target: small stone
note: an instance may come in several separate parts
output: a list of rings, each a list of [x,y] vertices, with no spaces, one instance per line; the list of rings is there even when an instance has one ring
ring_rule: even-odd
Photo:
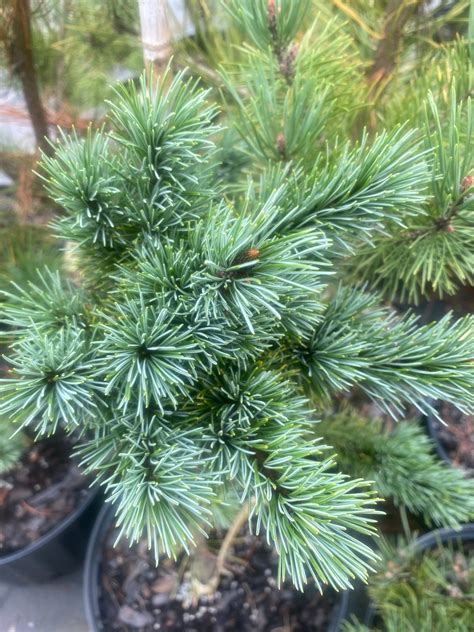
[[[153,595],[151,601],[152,601],[152,605],[159,608],[167,603],[169,599],[167,594],[165,593],[160,593]]]
[[[170,575],[165,575],[160,577],[152,584],[151,589],[153,593],[168,593],[175,587],[176,583],[176,575],[172,574],[168,574]]]
[[[134,628],[140,628],[144,627],[153,623],[153,617],[147,612],[140,612],[135,610],[127,605],[125,605],[120,608],[118,616],[119,621]]]

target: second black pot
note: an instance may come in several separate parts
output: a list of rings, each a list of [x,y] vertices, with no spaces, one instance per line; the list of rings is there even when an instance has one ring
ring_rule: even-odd
[[[424,423],[428,434],[434,445],[436,453],[440,459],[449,464],[452,465],[451,459],[448,453],[441,442],[435,428],[433,415],[429,414],[424,417]]]
[[[89,536],[102,503],[102,492],[97,488],[89,489],[86,496],[74,511],[62,520],[53,528],[35,541],[22,549],[0,557],[0,580],[13,583],[23,584],[48,581],[56,577],[70,572],[76,568],[84,558]]]

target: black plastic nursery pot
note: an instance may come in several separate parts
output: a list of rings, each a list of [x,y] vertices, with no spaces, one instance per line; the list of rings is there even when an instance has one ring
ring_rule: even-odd
[[[99,514],[91,536],[87,552],[84,573],[84,600],[87,621],[91,632],[107,632],[107,628],[102,618],[100,606],[101,592],[101,570],[105,538],[113,522],[114,516],[113,508],[109,506],[104,506]],[[347,619],[352,613],[358,614],[360,610],[355,599],[350,600],[350,593],[344,590],[339,596],[331,614],[330,622],[326,632],[338,632],[343,621]]]
[[[445,545],[454,542],[474,542],[474,523],[464,524],[459,530],[448,528],[442,528],[436,529],[425,534],[416,539],[415,544],[415,553],[420,554],[441,545]],[[353,592],[349,594],[347,607],[349,617],[354,616],[360,621],[370,628],[375,624],[376,616],[375,610],[371,603],[365,586],[359,585]]]
[[[99,488],[92,488],[74,511],[60,521],[49,531],[27,546],[21,549],[0,557],[0,580],[19,584],[23,584],[47,581],[72,571],[83,561],[87,546],[89,536],[102,503],[102,494]]]

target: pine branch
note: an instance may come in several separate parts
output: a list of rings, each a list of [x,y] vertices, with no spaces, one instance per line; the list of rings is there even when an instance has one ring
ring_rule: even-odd
[[[292,41],[306,19],[310,6],[310,0],[304,0],[300,3],[296,4],[290,0],[232,0],[225,3],[224,7],[238,24],[241,30],[251,38],[253,44],[258,48],[265,49],[270,48],[277,53],[285,49]]]
[[[391,497],[397,506],[406,507],[410,512],[421,515],[428,524],[456,527],[472,519],[474,512],[473,495],[474,489],[472,480],[466,478],[460,470],[447,466],[435,457],[432,446],[425,432],[414,422],[399,422],[392,430],[384,429],[381,420],[364,419],[350,410],[335,416],[329,416],[315,428],[315,432],[331,444],[337,453],[336,459],[341,471],[351,476],[373,481],[377,490],[384,498]]]
[[[122,213],[121,207],[123,198],[116,171],[116,159],[111,155],[110,138],[103,132],[93,133],[90,127],[85,139],[79,139],[75,133],[69,137],[61,133],[61,143],[57,146],[55,155],[51,157],[43,155],[41,166],[48,193],[52,199],[66,210],[67,216],[58,220],[57,231],[65,238],[89,245],[99,244],[110,249],[122,241],[118,227]]]
[[[88,326],[90,306],[87,302],[85,294],[71,283],[62,279],[58,272],[53,273],[46,269],[43,273],[37,272],[38,284],[29,281],[25,289],[12,282],[15,292],[2,292],[5,302],[0,303],[0,321],[14,330],[6,333],[6,335],[27,335],[33,323],[38,331],[48,334],[70,327],[84,328]]]
[[[256,532],[263,530],[279,552],[279,582],[289,574],[296,586],[302,589],[310,577],[318,584],[327,582],[338,588],[350,586],[350,578],[365,577],[365,568],[372,558],[372,551],[345,530],[367,533],[371,532],[372,497],[361,480],[351,481],[332,471],[333,461],[325,455],[325,447],[303,439],[308,427],[304,400],[293,395],[295,385],[281,380],[278,375],[254,369],[251,373],[230,367],[223,373],[216,373],[205,382],[205,389],[192,398],[197,404],[195,428],[208,428],[201,438],[205,452],[209,454],[208,467],[216,474],[225,471],[241,490],[242,499],[256,499],[252,514],[256,520]],[[349,576],[341,574],[338,569],[339,564],[351,569]],[[190,408],[192,414],[195,408],[194,403]]]
[[[81,330],[68,329],[52,334],[43,334],[37,330],[33,330],[28,337],[21,338],[14,346],[14,353],[7,359],[13,367],[13,377],[0,380],[0,413],[23,426],[32,426],[40,434],[52,434],[59,428],[72,429],[88,424],[88,419],[93,419],[98,409],[98,393],[100,386],[92,376],[93,370],[92,357],[89,347]]]
[[[177,433],[173,431],[173,419],[151,414],[138,425],[133,415],[103,419],[95,438],[84,443],[79,450],[86,471],[94,474],[105,487],[111,502],[115,504],[117,526],[121,528],[118,538],[124,535],[131,541],[138,541],[145,536],[157,562],[163,554],[174,558],[183,549],[189,552],[191,545],[195,544],[195,536],[197,532],[205,533],[204,528],[210,526],[210,502],[214,498],[216,485],[203,470],[204,457],[196,447],[197,441],[190,431]]]
[[[288,192],[279,204],[283,216],[281,230],[288,230],[314,225],[320,228],[346,252],[359,247],[362,241],[372,244],[378,232],[384,234],[387,224],[402,228],[409,217],[417,218],[420,214],[420,208],[426,201],[426,189],[430,180],[426,154],[418,146],[415,132],[401,128],[391,133],[382,132],[369,142],[368,136],[364,135],[359,145],[352,147],[348,144],[340,154],[337,163],[333,162],[329,155],[315,164],[311,171],[281,169],[275,168],[266,172],[259,183],[260,194],[263,199],[284,182]]]
[[[328,306],[322,321],[316,330],[310,343],[295,348],[293,353],[303,368],[306,381],[317,396],[327,398],[338,391],[347,390],[357,384],[369,397],[378,402],[393,416],[402,416],[405,404],[413,405],[422,412],[429,411],[439,416],[429,400],[443,399],[452,403],[464,412],[471,411],[474,404],[471,388],[474,368],[472,340],[473,318],[468,317],[454,322],[449,314],[440,321],[423,326],[418,326],[416,317],[409,315],[400,318],[386,309],[378,307],[377,297],[341,288]]]
[[[242,32],[250,39],[237,64],[223,68],[222,75],[230,100],[237,108],[239,115],[236,127],[253,158],[264,165],[268,161],[283,162],[300,160],[310,167],[324,148],[324,141],[329,136],[336,136],[345,125],[350,126],[362,101],[353,86],[362,85],[362,72],[350,39],[342,31],[341,26],[335,19],[322,27],[316,19],[303,36],[298,33],[305,22],[307,2],[296,4],[282,0],[282,2],[234,3],[226,7]]]
[[[427,150],[432,157],[430,161],[431,179],[429,195],[424,206],[424,213],[411,218],[405,215],[406,227],[402,228],[393,223],[388,226],[387,234],[375,236],[372,244],[361,248],[353,258],[348,261],[346,268],[352,279],[362,280],[377,288],[381,288],[387,298],[418,303],[422,296],[428,296],[433,292],[439,296],[455,293],[460,285],[474,283],[474,263],[471,246],[472,222],[472,210],[474,206],[474,189],[470,186],[473,160],[474,156],[472,142],[472,105],[469,99],[457,106],[455,93],[452,89],[447,121],[442,123],[439,109],[432,96],[428,97],[426,109],[425,134]]]
[[[152,308],[141,299],[117,305],[115,309],[101,315],[101,323],[95,344],[97,348],[97,376],[106,386],[104,394],[112,396],[117,407],[126,413],[131,407],[138,416],[142,416],[146,409],[157,407],[163,412],[163,405],[176,406],[178,394],[186,394],[186,387],[195,380],[195,357],[199,350],[190,329],[172,315],[164,305],[160,307],[156,302]]]

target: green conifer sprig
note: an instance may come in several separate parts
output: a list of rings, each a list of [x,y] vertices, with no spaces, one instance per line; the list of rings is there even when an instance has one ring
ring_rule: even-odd
[[[279,2],[242,3],[238,2],[225,3],[225,8],[242,33],[244,42],[236,64],[226,66],[222,73],[227,91],[239,115],[237,128],[253,159],[265,164],[267,160],[282,161],[301,160],[310,167],[330,137],[332,141],[344,130],[348,130],[363,103],[361,97],[363,82],[362,68],[349,39],[342,31],[340,22],[330,20],[326,25],[308,11],[310,3],[292,3],[285,0]],[[301,36],[301,29],[306,26],[308,30]]]
[[[126,149],[129,162],[127,171],[122,175],[134,184],[135,179],[148,187],[146,201],[155,200],[159,190],[166,190],[168,198],[175,202],[182,201],[177,210],[189,209],[192,201],[192,215],[209,197],[209,177],[213,174],[214,163],[211,159],[216,150],[211,135],[219,129],[212,123],[217,114],[216,107],[206,102],[207,92],[198,89],[198,82],[184,79],[183,73],[177,75],[180,80],[172,82],[166,91],[164,87],[168,78],[166,73],[162,81],[155,84],[142,76],[140,90],[132,94],[126,86],[120,86],[115,89],[116,100],[109,102],[111,123],[113,127],[112,139],[122,148]],[[189,218],[186,214],[181,219],[182,224]],[[138,201],[135,195],[132,199],[132,204]],[[135,125],[130,126],[131,119]]]
[[[105,395],[114,394],[118,399],[116,405],[125,412],[133,405],[136,413],[140,416],[152,405],[162,408],[162,402],[166,401],[176,407],[178,394],[186,394],[186,386],[196,378],[195,357],[199,350],[197,343],[193,339],[192,332],[185,324],[178,321],[165,305],[154,304],[150,307],[142,298],[117,304],[112,312],[101,315],[100,336],[96,341],[99,362],[101,367],[97,372],[97,377],[106,384]]]
[[[304,368],[304,374],[312,392],[326,399],[338,391],[349,389],[356,384],[371,398],[380,403],[395,418],[403,416],[404,404],[410,404],[422,411],[439,415],[429,400],[445,399],[466,412],[474,405],[472,386],[474,375],[474,365],[472,358],[473,320],[470,316],[453,322],[450,314],[438,322],[420,326],[415,316],[410,314],[400,317],[380,306],[376,296],[341,287],[328,307],[310,342],[295,348],[295,356]]]
[[[271,45],[271,17],[274,8],[272,3],[261,2],[251,8],[236,2],[228,7],[231,15],[251,40],[243,49],[237,64],[225,67],[222,73],[229,98],[229,108],[237,108],[238,118],[234,124],[256,168],[267,170],[270,162],[272,169],[263,175],[263,197],[269,195],[266,186],[273,187],[287,181],[288,192],[281,204],[283,213],[297,207],[298,213],[288,213],[285,229],[317,224],[334,240],[345,254],[362,242],[372,243],[372,234],[385,233],[387,222],[403,227],[410,217],[418,217],[426,200],[425,190],[431,178],[427,163],[428,153],[423,156],[418,133],[398,124],[391,132],[382,131],[373,138],[366,132],[362,132],[360,143],[345,143],[337,140],[347,127],[348,134],[356,114],[354,85],[363,85],[364,81],[355,52],[337,22],[321,23],[316,18],[301,38],[291,29],[283,49]],[[275,8],[276,13],[286,11],[288,20],[296,5],[284,3]],[[268,34],[257,43],[256,38],[262,28]],[[297,29],[306,21],[301,9]],[[261,17],[252,22],[254,10]]]
[[[93,376],[92,352],[82,330],[71,327],[63,327],[56,333],[46,334],[34,329],[15,343],[13,354],[7,358],[13,368],[15,377],[0,379],[2,394],[2,412],[23,425],[35,428],[39,435],[52,435],[60,426],[69,429],[82,427],[95,417],[98,405],[100,386]]]
[[[48,177],[42,176],[46,182],[46,189],[52,199],[66,211],[66,215],[58,220],[58,230],[65,239],[81,235],[84,243],[92,245],[97,244],[105,248],[112,248],[118,243],[122,242],[118,228],[122,214],[123,198],[110,147],[110,137],[103,132],[93,134],[91,129],[84,139],[79,139],[75,132],[68,137],[62,131],[60,137],[61,141],[53,157],[43,156],[43,167]]]
[[[27,282],[27,287],[21,287],[14,283],[12,291],[2,291],[2,295],[6,300],[0,304],[0,310],[2,322],[14,331],[6,331],[5,335],[22,334],[33,326],[42,333],[51,334],[69,325],[73,327],[86,328],[90,317],[85,293],[69,281],[62,278],[58,272],[52,272],[45,268],[44,272],[38,271],[36,284],[31,281]]]
[[[386,222],[392,222],[396,226],[403,226],[408,217],[420,215],[420,206],[426,202],[425,190],[428,185],[430,177],[425,155],[420,151],[414,130],[400,128],[390,133],[382,132],[369,141],[368,135],[364,134],[359,144],[354,147],[347,145],[338,153],[338,158],[335,162],[329,147],[310,170],[295,170],[290,176],[278,168],[273,171],[273,178],[289,178],[289,199],[285,202],[288,208],[291,204],[299,209],[299,213],[287,218],[286,229],[314,224],[328,231],[328,235],[342,246],[344,251],[353,248],[354,236],[357,243],[364,240],[372,244],[372,234],[385,231]]]
[[[472,234],[473,230],[472,211],[474,207],[474,188],[471,183],[474,163],[474,149],[472,144],[473,126],[472,120],[473,106],[470,99],[458,104],[455,91],[451,90],[449,105],[445,117],[441,118],[438,106],[432,95],[428,96],[425,112],[425,143],[430,155],[431,183],[423,214],[411,218],[404,216],[405,226],[388,224],[386,233],[376,236],[370,246],[360,247],[346,267],[352,278],[367,282],[372,286],[380,287],[388,298],[414,303],[433,292],[439,296],[454,294],[461,285],[474,283],[474,260],[472,254]]]
[[[195,428],[205,428],[201,441],[208,457],[207,467],[217,475],[226,470],[242,500],[253,501],[256,533],[263,532],[279,553],[279,581],[289,575],[301,590],[310,575],[318,584],[327,582],[336,587],[347,587],[362,569],[358,554],[367,561],[373,559],[370,548],[355,540],[349,531],[365,532],[362,517],[366,483],[360,480],[350,480],[331,470],[332,461],[328,456],[328,448],[317,441],[308,441],[305,437],[311,427],[307,400],[294,396],[294,383],[283,380],[277,372],[264,371],[257,364],[251,371],[230,365],[209,375],[202,383],[202,388],[187,406],[189,418],[195,416]],[[325,560],[334,537],[340,541],[341,549],[337,554],[341,564],[354,569],[348,578],[330,573]],[[345,514],[346,502],[361,507],[349,516]],[[329,495],[333,486],[340,486],[341,495],[336,498]],[[319,496],[317,506],[309,500],[315,495]],[[310,550],[310,559],[303,553]]]
[[[406,508],[411,512],[422,516],[427,524],[456,527],[461,523],[470,521],[474,513],[474,483],[464,475],[460,469],[450,467],[436,459],[430,440],[418,423],[405,421],[397,423],[392,429],[384,428],[381,420],[363,418],[350,410],[334,415],[329,415],[322,423],[317,425],[317,433],[333,446],[337,454],[336,459],[341,471],[349,475],[374,480],[376,488],[383,497],[393,499],[395,505]]]
[[[111,106],[110,123],[114,132],[88,133],[85,139],[62,135],[54,156],[43,156],[41,174],[51,197],[66,210],[66,214],[55,222],[56,232],[73,244],[86,284],[97,289],[104,283],[104,269],[107,275],[113,275],[115,265],[130,258],[138,242],[145,242],[152,237],[160,239],[183,228],[187,223],[207,212],[215,187],[216,149],[211,137],[217,129],[213,122],[216,115],[215,107],[206,103],[206,92],[198,90],[196,82],[185,80],[182,74],[166,93],[162,87],[166,82],[154,84],[142,77],[139,89],[131,96],[126,87],[116,88],[116,100]],[[120,152],[127,155],[127,163],[119,158]],[[126,122],[133,121],[133,128]]]
[[[236,0],[226,3],[226,9],[239,24],[242,31],[249,35],[254,45],[263,49],[270,47],[279,50],[284,50],[292,41],[304,23],[311,5],[311,0],[304,0],[300,3],[296,4],[290,0],[255,0],[244,0],[240,2]]]

